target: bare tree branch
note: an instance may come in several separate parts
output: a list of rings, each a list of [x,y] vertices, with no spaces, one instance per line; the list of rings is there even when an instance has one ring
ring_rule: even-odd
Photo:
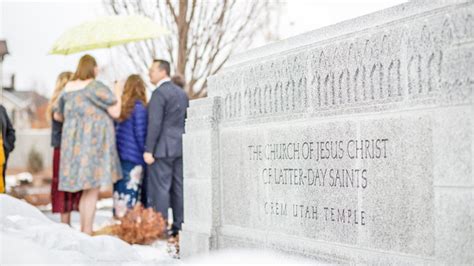
[[[178,15],[176,13],[175,9],[172,4],[170,0],[166,0],[166,3],[177,25],[178,23]],[[182,0],[180,0],[181,3]]]
[[[170,34],[157,39],[140,42],[123,46],[123,51],[130,60],[136,71],[146,71],[153,58],[161,57],[170,61],[174,71],[183,75],[187,81],[186,90],[190,98],[203,97],[207,94],[207,77],[216,73],[222,69],[229,58],[239,49],[246,49],[257,37],[264,39],[268,36],[276,36],[273,32],[275,28],[271,21],[278,19],[279,0],[217,0],[213,1],[205,0],[149,0],[145,1],[133,0],[103,0],[107,13],[119,15],[138,14],[148,17],[169,30]]]

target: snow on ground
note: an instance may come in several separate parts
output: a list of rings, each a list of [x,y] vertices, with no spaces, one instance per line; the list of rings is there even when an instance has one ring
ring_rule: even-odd
[[[178,260],[172,259],[166,251],[166,246],[165,242],[152,246],[131,245],[115,237],[109,236],[100,236],[90,237],[66,225],[55,222],[50,219],[33,206],[7,195],[0,194],[0,264],[21,263],[49,264],[54,263],[74,263],[86,265],[93,263],[132,264],[141,263],[165,264],[182,263]]]
[[[97,202],[97,209],[95,217],[93,226],[93,230],[96,231],[104,227],[113,223],[113,218],[112,211],[113,201],[110,197],[105,199],[102,199]],[[44,216],[45,214],[50,220],[60,223],[60,215],[58,214],[52,213],[51,209],[52,207],[50,203],[46,206],[42,206],[38,208],[43,212]],[[75,229],[80,231],[80,217],[79,212],[75,211],[71,213],[71,226]]]
[[[65,264],[69,265],[72,263],[82,265],[100,264],[115,265],[136,265],[145,264],[152,265],[175,264],[198,264],[202,265],[217,264],[296,264],[307,263],[314,264],[314,262],[293,259],[281,254],[269,251],[247,250],[223,250],[183,261],[172,258],[166,251],[167,246],[165,241],[157,241],[152,246],[136,245],[131,245],[115,237],[109,236],[96,236],[92,237],[79,232],[75,223],[77,217],[73,217],[73,227],[56,222],[60,218],[50,213],[46,215],[35,207],[25,202],[4,194],[0,194],[0,265],[24,263],[37,264]],[[95,224],[110,222],[110,210],[100,210]]]
[[[189,260],[184,260],[184,264],[201,265],[220,265],[224,264],[239,265],[325,265],[328,263],[319,262],[302,258],[293,257],[283,253],[278,253],[270,250],[230,249],[224,249],[205,255],[195,257]]]

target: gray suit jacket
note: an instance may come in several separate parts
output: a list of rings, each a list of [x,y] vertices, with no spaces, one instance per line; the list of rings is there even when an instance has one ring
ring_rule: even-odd
[[[184,132],[186,113],[189,102],[187,95],[183,90],[171,82],[165,82],[158,87],[152,94],[148,107],[148,124],[145,151],[153,154],[155,158],[161,158],[182,157],[182,136]]]

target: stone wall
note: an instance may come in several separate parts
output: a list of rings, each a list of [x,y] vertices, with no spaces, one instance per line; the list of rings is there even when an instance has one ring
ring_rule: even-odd
[[[216,249],[231,247],[247,247],[268,248],[329,262],[386,263],[410,263],[441,262],[472,263],[474,259],[474,205],[473,146],[474,28],[474,1],[415,1],[311,32],[235,56],[223,71],[209,79],[209,98],[191,101],[184,139],[184,164],[185,222],[181,239],[183,257]]]

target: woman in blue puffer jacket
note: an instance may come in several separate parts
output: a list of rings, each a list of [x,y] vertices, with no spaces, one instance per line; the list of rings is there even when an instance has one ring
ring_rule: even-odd
[[[114,202],[114,216],[120,218],[124,216],[129,209],[133,208],[138,201],[138,198],[144,173],[144,164],[143,157],[147,127],[146,90],[145,83],[139,75],[130,75],[126,81],[122,97],[122,104],[121,113],[116,126],[116,142],[121,164],[123,174],[123,178],[114,184],[114,192],[113,196]]]

